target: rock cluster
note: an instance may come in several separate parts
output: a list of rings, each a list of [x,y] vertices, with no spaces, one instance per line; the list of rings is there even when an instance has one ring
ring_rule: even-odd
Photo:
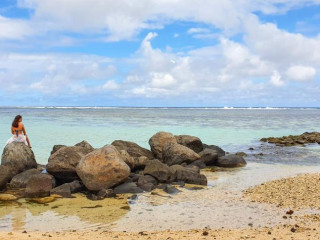
[[[261,140],[259,141],[266,142],[277,145],[278,146],[288,147],[293,146],[302,146],[306,144],[309,144],[316,143],[320,144],[320,133],[318,132],[314,132],[308,133],[310,132],[306,132],[300,135],[296,135],[294,136],[292,135],[280,137],[272,137],[259,139]]]
[[[88,142],[83,141],[73,146],[54,145],[44,172],[42,166],[37,166],[32,150],[24,145],[17,143],[7,144],[2,156],[2,163],[0,167],[0,186],[2,190],[6,188],[13,189],[24,189],[24,197],[31,198],[37,202],[43,202],[38,198],[44,198],[45,202],[52,200],[57,196],[72,198],[72,194],[81,191],[87,194],[88,198],[94,200],[100,200],[106,197],[111,197],[123,193],[141,193],[145,191],[153,191],[157,188],[168,193],[176,193],[180,191],[171,185],[176,184],[182,186],[186,183],[200,185],[207,185],[207,179],[205,175],[201,174],[200,169],[210,166],[231,167],[243,167],[246,163],[242,156],[236,155],[225,155],[225,151],[217,146],[203,144],[199,138],[187,135],[180,135],[176,136],[167,132],[158,132],[149,139],[150,150],[144,148],[133,142],[117,140],[96,150]]]

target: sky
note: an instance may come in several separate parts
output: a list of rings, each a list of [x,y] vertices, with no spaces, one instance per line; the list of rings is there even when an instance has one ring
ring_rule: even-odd
[[[0,106],[124,106],[147,107],[320,107],[320,0],[142,0],[0,0]]]

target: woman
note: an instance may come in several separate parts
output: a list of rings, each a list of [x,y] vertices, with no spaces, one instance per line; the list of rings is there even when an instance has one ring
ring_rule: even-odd
[[[12,123],[11,131],[13,135],[7,142],[6,144],[8,144],[14,142],[22,142],[29,146],[31,148],[32,148],[28,137],[26,133],[26,131],[22,122],[22,117],[21,115],[17,115],[14,119]]]

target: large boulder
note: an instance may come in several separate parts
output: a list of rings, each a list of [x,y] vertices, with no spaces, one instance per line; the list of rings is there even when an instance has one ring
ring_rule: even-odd
[[[54,145],[50,154],[51,156],[53,154],[61,148],[64,147],[66,147],[66,145]]]
[[[129,154],[126,150],[119,150],[120,155],[123,161],[129,166],[131,170],[133,170],[135,166],[135,159],[131,156]]]
[[[49,173],[56,177],[56,178],[65,182],[68,182],[77,179],[78,177],[76,173],[76,168],[82,157],[86,155],[91,152],[91,150],[85,147],[77,146],[72,146],[70,147],[63,147],[61,148],[49,157],[48,163],[46,168]]]
[[[211,166],[216,164],[219,155],[217,151],[209,148],[205,148],[204,150],[199,153],[201,161],[208,166]]]
[[[26,185],[25,193],[25,197],[30,198],[40,198],[49,196],[51,190],[55,185],[54,183],[55,181],[53,176],[48,174],[36,174],[38,175],[33,175]]]
[[[102,148],[97,149],[88,154],[82,158],[76,169],[77,174],[81,179],[86,188],[92,191],[98,191],[102,189],[108,189],[122,182],[127,179],[130,174],[130,169],[128,165],[123,161],[119,152],[113,145],[107,145]]]
[[[158,160],[153,160],[149,161],[144,170],[144,175],[150,175],[157,179],[160,182],[172,182],[174,178],[173,173],[168,165],[167,165],[163,163]]]
[[[82,147],[88,149],[89,152],[90,150],[90,152],[94,150],[94,148],[86,141],[84,140],[76,144],[75,145],[75,146]]]
[[[244,167],[246,164],[246,162],[243,157],[238,155],[232,154],[230,155],[229,155],[221,157],[218,158],[216,165],[220,167],[229,168]]]
[[[192,184],[203,185],[207,185],[207,180],[206,176],[199,173],[195,170],[191,168],[187,168],[180,165],[174,165],[170,167],[170,168],[174,175],[174,181],[182,181],[186,183]]]
[[[192,150],[191,149],[180,144],[174,143],[168,143],[164,145],[162,152],[162,159],[168,166],[172,165],[184,163],[190,163],[199,159],[200,159],[200,156]]]
[[[202,151],[203,149],[203,144],[201,140],[197,137],[188,135],[176,135],[175,137],[178,143],[191,149],[195,152],[198,153]]]
[[[149,150],[144,148],[133,142],[128,141],[116,140],[110,144],[116,147],[118,151],[122,150],[126,150],[131,157],[136,158],[143,156],[147,157],[149,159],[153,159],[153,153]]]
[[[5,165],[10,167],[12,172],[13,176],[19,173],[32,168],[37,168],[37,164],[33,151],[27,146],[23,143],[11,143],[5,146],[1,160],[1,165]]]
[[[151,150],[156,158],[158,159],[162,159],[162,150],[165,144],[170,143],[177,143],[176,139],[173,134],[166,132],[158,132],[150,138],[149,143]]]
[[[24,188],[28,185],[27,184],[32,177],[33,176],[41,173],[42,172],[36,169],[29,169],[13,177],[9,184],[9,187],[12,188]]]
[[[7,187],[7,183],[11,180],[14,175],[15,174],[12,174],[11,168],[8,166],[0,165],[0,190],[5,189]]]
[[[211,145],[203,144],[203,148],[206,149],[206,148],[211,149],[216,151],[218,155],[218,157],[221,157],[226,155],[226,153],[223,149],[218,146],[214,145]]]

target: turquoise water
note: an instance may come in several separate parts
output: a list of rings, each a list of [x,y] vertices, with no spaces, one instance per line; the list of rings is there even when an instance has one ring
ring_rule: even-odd
[[[11,123],[15,115],[21,114],[38,163],[46,163],[53,145],[58,144],[72,145],[85,139],[95,147],[100,147],[117,139],[132,141],[149,148],[148,143],[149,138],[158,131],[167,131],[176,134],[187,134],[197,136],[205,143],[218,145],[229,151],[238,151],[246,149],[250,146],[258,146],[260,137],[279,136],[294,134],[300,134],[307,131],[319,131],[320,115],[320,109],[205,109],[195,108],[191,109],[185,108],[66,108],[0,108],[0,146],[3,148],[7,139],[11,136],[10,129]]]

